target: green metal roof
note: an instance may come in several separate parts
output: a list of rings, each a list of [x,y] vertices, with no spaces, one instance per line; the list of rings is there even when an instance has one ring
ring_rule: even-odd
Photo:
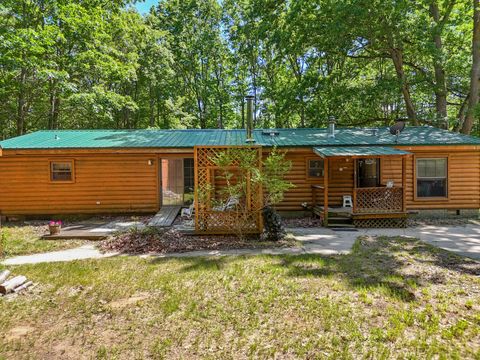
[[[64,149],[87,148],[191,148],[196,145],[246,145],[245,130],[241,129],[226,130],[220,129],[195,129],[193,130],[59,130],[39,131],[0,142],[0,146],[4,149]],[[390,134],[388,127],[378,129],[376,135],[364,128],[336,128],[335,138],[329,137],[327,129],[304,128],[296,129],[255,129],[253,133],[256,144],[264,146],[293,147],[333,146],[410,145],[480,145],[480,139],[476,137],[463,135],[432,127],[406,127],[396,142],[396,136]],[[270,133],[277,134],[272,137]]]
[[[363,156],[392,156],[407,155],[411,153],[397,149],[392,147],[380,146],[356,146],[352,147],[342,146],[336,146],[334,147],[316,147],[313,149],[315,153],[322,157],[342,157],[346,156],[350,157]]]

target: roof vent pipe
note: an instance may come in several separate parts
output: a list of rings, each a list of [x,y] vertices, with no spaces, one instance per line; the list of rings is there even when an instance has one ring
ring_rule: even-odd
[[[247,107],[246,113],[247,111],[246,118],[246,142],[249,143],[254,143],[255,141],[253,137],[253,104],[254,96],[250,95],[245,97],[246,101]]]
[[[333,138],[335,138],[335,130],[336,120],[334,116],[330,116],[329,118],[328,125],[328,137]]]

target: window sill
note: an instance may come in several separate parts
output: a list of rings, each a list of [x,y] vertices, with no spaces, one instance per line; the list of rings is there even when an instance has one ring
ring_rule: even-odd
[[[448,195],[447,197],[416,197],[415,196],[414,201],[448,201],[449,199]]]

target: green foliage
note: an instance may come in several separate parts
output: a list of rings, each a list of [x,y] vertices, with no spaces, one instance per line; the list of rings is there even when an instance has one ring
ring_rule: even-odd
[[[391,124],[394,119],[408,116],[413,123],[445,127],[445,116],[450,129],[459,129],[466,116],[472,64],[473,3],[468,0],[425,1],[363,0],[342,1],[312,0],[283,1],[265,0],[191,0],[187,1],[161,0],[155,9],[143,17],[126,5],[129,1],[77,1],[3,0],[0,5],[0,139],[39,129],[77,128],[236,128],[244,126],[244,96],[250,93],[256,95],[254,121],[256,127],[325,127],[328,116],[335,115],[343,126],[381,126]],[[473,132],[480,135],[479,115],[476,111]]]
[[[247,148],[229,148],[224,151],[217,154],[211,161],[220,168],[220,177],[227,185],[222,190],[227,197],[245,198],[248,182],[253,189],[258,185],[262,187],[264,198],[262,202],[262,206],[269,206],[277,204],[283,200],[284,192],[293,187],[293,184],[285,180],[285,177],[291,168],[291,161],[285,159],[285,152],[281,152],[274,148],[259,166],[257,155],[257,151]]]
[[[263,162],[262,183],[265,190],[265,198],[264,203],[266,207],[280,203],[283,199],[285,192],[295,186],[293,184],[285,180],[285,177],[292,167],[291,161],[285,159],[286,152],[281,152],[274,148],[264,160]]]
[[[223,184],[218,187],[209,185],[199,191],[199,202],[211,201],[210,207],[215,208],[222,204],[227,204],[234,199],[234,206],[230,210],[234,210],[236,214],[235,229],[238,236],[242,238],[245,221],[249,221],[249,214],[261,212],[264,208],[273,205],[282,201],[285,191],[295,186],[284,179],[291,167],[291,162],[285,159],[285,154],[273,149],[265,159],[259,162],[257,148],[228,148],[223,151],[219,152],[211,160],[219,169],[214,181]],[[256,192],[259,188],[263,189],[263,197],[257,205],[254,200],[249,206],[250,191]],[[255,198],[258,194],[254,193],[252,197]]]

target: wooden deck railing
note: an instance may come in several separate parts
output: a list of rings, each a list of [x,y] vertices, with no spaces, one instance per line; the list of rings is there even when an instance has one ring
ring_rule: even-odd
[[[323,206],[324,192],[324,187],[320,185],[313,185],[311,186],[312,190],[312,202],[313,208],[314,206],[322,204]]]
[[[394,187],[390,188],[386,187],[370,187],[368,188],[359,188],[355,189],[353,213],[388,213],[403,212],[403,187]]]

